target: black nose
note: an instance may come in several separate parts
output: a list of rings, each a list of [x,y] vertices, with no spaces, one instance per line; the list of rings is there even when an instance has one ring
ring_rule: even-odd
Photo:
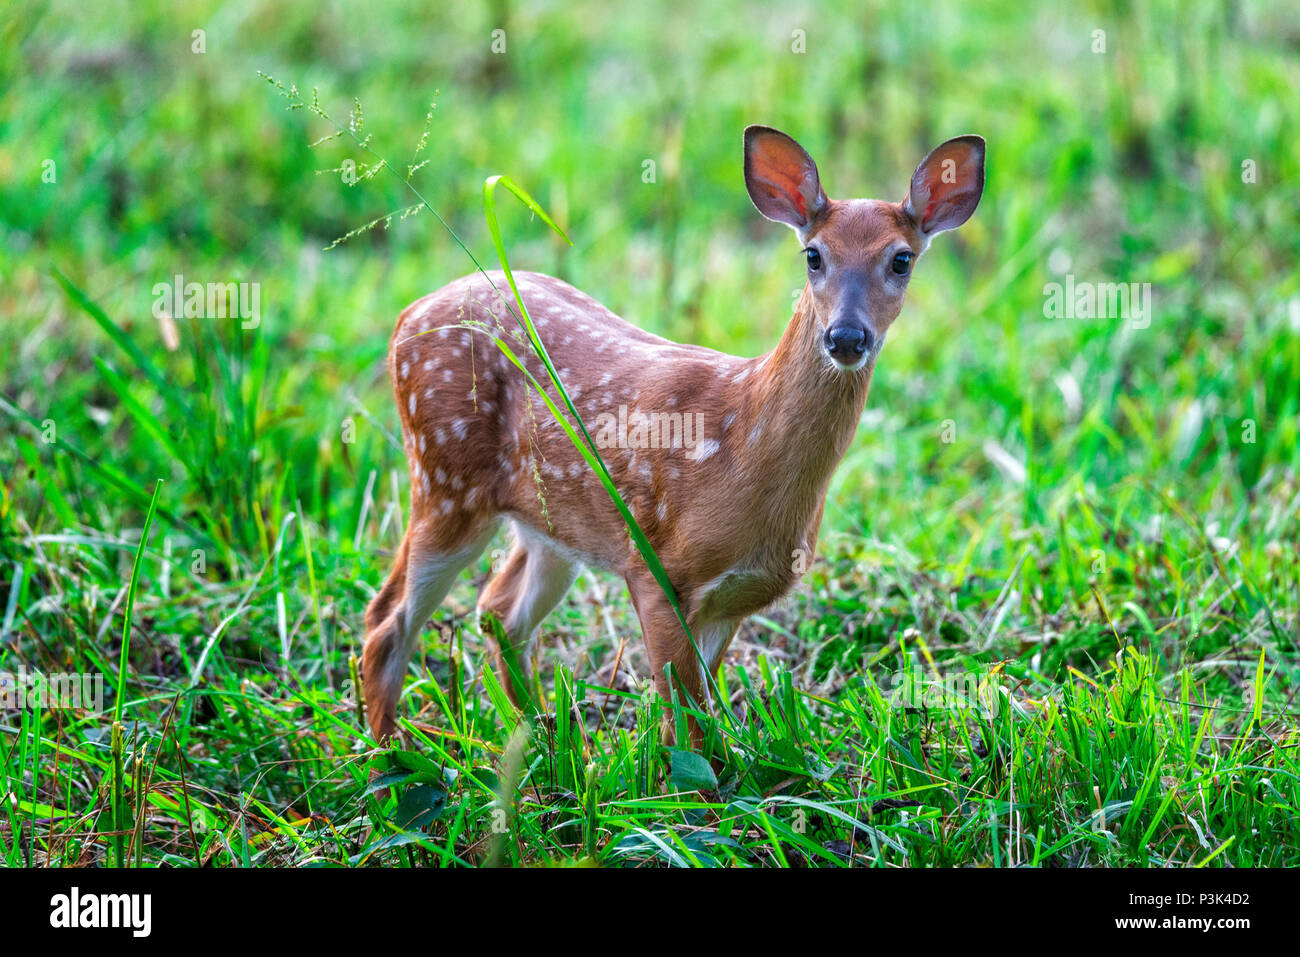
[[[842,362],[854,362],[861,358],[872,346],[873,338],[869,330],[861,326],[844,324],[835,326],[827,330],[824,336],[824,345],[828,353],[834,358]]]

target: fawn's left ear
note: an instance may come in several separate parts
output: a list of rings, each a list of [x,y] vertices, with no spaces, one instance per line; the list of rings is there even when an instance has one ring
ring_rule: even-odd
[[[984,186],[985,140],[974,134],[953,138],[943,143],[922,160],[914,172],[903,208],[927,237],[939,232],[957,228],[969,219],[978,205]]]

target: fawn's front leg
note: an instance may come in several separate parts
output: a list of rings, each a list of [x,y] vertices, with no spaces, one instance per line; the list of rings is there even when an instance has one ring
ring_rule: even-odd
[[[641,625],[657,691],[667,704],[672,702],[672,689],[676,688],[680,706],[693,710],[706,711],[712,700],[707,676],[714,674],[737,628],[736,621],[695,622],[688,620],[700,654],[696,654],[671,604],[647,568],[627,576],[629,591]],[[695,716],[688,712],[687,719],[691,748],[702,752],[705,744],[703,730]],[[664,736],[665,743],[674,744],[676,737],[675,714],[670,709],[665,719]],[[670,669],[674,679],[671,686],[665,669]]]

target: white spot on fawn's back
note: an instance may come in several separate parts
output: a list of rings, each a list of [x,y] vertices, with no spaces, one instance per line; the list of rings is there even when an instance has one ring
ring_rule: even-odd
[[[695,461],[700,462],[704,461],[711,457],[719,451],[720,445],[718,441],[713,439],[706,439],[698,444],[696,448],[694,457]]]

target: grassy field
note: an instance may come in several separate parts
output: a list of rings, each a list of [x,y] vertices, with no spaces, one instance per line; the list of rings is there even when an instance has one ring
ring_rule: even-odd
[[[0,13],[0,674],[102,675],[106,709],[0,709],[0,860],[11,866],[113,864],[181,866],[595,864],[619,866],[1247,866],[1300,864],[1300,516],[1300,13],[1267,2],[916,6],[853,2],[748,8],[707,0],[631,15],[599,2],[292,6],[278,1],[17,4]],[[880,362],[857,438],[832,485],[817,559],[792,595],[745,625],[719,675],[738,720],[718,725],[734,758],[719,778],[697,754],[663,747],[640,633],[621,581],[587,571],[544,626],[539,664],[551,719],[522,723],[484,674],[490,658],[471,613],[492,549],[433,616],[401,702],[405,743],[382,752],[367,738],[353,684],[366,604],[383,580],[407,514],[407,478],[383,356],[399,309],[473,267],[427,209],[326,250],[339,236],[416,202],[397,174],[365,175],[368,155],[307,110],[294,110],[258,72],[295,86],[345,124],[359,99],[362,138],[414,184],[485,265],[496,265],[483,214],[483,179],[505,172],[533,194],[575,241],[570,248],[504,194],[500,213],[512,265],[556,273],[655,333],[747,356],[773,347],[805,275],[796,241],[752,210],[741,178],[741,128],[755,121],[789,130],[817,157],[828,193],[900,199],[918,158],[948,136],[977,131],[989,140],[987,189],[975,218],[926,253]],[[155,317],[156,286],[183,281],[258,284],[259,320]],[[1149,316],[1070,319],[1053,313],[1045,286],[1065,282],[1150,284]]]

